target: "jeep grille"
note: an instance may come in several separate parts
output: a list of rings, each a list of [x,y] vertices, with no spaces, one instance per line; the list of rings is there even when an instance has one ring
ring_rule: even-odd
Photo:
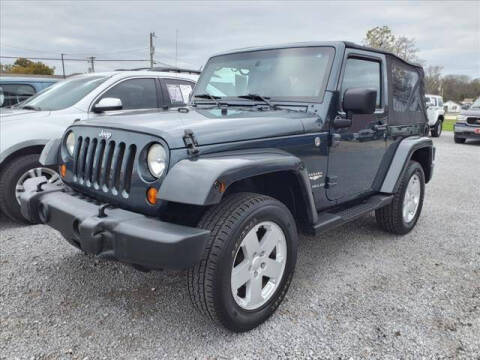
[[[74,153],[73,169],[73,181],[81,185],[89,187],[106,192],[110,192],[114,195],[120,195],[127,198],[130,191],[131,180],[135,156],[137,150],[135,145],[130,145],[123,142],[117,142],[110,140],[78,136]]]

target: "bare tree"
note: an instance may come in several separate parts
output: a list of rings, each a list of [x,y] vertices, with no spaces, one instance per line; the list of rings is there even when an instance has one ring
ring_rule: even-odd
[[[388,26],[383,26],[381,27],[377,26],[367,31],[365,39],[364,39],[362,44],[375,48],[391,52],[408,61],[420,63],[423,62],[417,57],[418,49],[414,38],[408,38],[404,36],[396,37]]]
[[[428,66],[425,70],[425,75],[424,79],[425,87],[425,92],[429,94],[442,95],[442,76],[441,74],[442,70],[442,66]]]

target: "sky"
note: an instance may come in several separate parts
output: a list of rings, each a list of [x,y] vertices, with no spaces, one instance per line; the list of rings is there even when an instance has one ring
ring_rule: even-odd
[[[106,59],[149,60],[149,32],[155,32],[155,57],[159,67],[163,63],[198,69],[215,53],[237,48],[304,41],[321,41],[346,40],[361,43],[368,29],[378,26],[388,25],[395,34],[414,38],[419,51],[418,55],[426,65],[443,66],[443,74],[463,74],[473,78],[480,78],[480,1],[292,1],[104,1],[20,1],[0,0],[0,56],[13,56],[59,58],[63,52],[66,59],[78,59],[78,61],[65,61],[66,74],[88,71],[87,57],[95,56],[97,60]],[[106,71],[121,68],[131,68],[149,66],[149,61],[127,62],[113,62],[95,61],[95,71]],[[61,61],[41,60],[55,68],[56,75],[62,73]],[[11,63],[15,59],[0,58],[3,64]]]

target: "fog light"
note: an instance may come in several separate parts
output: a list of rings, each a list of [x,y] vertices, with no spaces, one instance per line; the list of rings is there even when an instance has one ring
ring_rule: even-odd
[[[475,133],[477,134],[480,134],[480,129],[475,129]]]
[[[157,196],[158,190],[155,188],[152,187],[147,190],[147,200],[150,204],[155,205],[157,202]]]
[[[60,173],[62,177],[65,177],[66,176],[67,168],[65,164],[62,164],[60,167]]]

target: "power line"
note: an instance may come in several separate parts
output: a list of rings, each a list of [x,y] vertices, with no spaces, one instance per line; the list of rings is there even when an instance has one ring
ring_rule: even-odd
[[[60,61],[62,60],[61,58],[45,57],[39,57],[19,56],[0,56],[0,58],[12,59],[23,58],[29,59],[32,60],[43,60]],[[95,61],[108,62],[148,62],[151,60],[149,59],[99,59],[95,58]],[[63,60],[66,61],[80,61],[82,62],[89,61],[90,57],[88,58],[64,58]]]
[[[98,49],[84,50],[84,52],[73,53],[69,52],[70,55],[88,55],[93,53],[99,55],[114,53],[133,52],[133,51],[142,50],[149,50],[145,47],[135,47],[137,48],[121,49],[103,52],[98,52]],[[27,48],[9,45],[4,43],[0,46],[3,47],[10,48],[20,50],[41,53],[54,53],[57,51],[53,50],[43,50]]]

